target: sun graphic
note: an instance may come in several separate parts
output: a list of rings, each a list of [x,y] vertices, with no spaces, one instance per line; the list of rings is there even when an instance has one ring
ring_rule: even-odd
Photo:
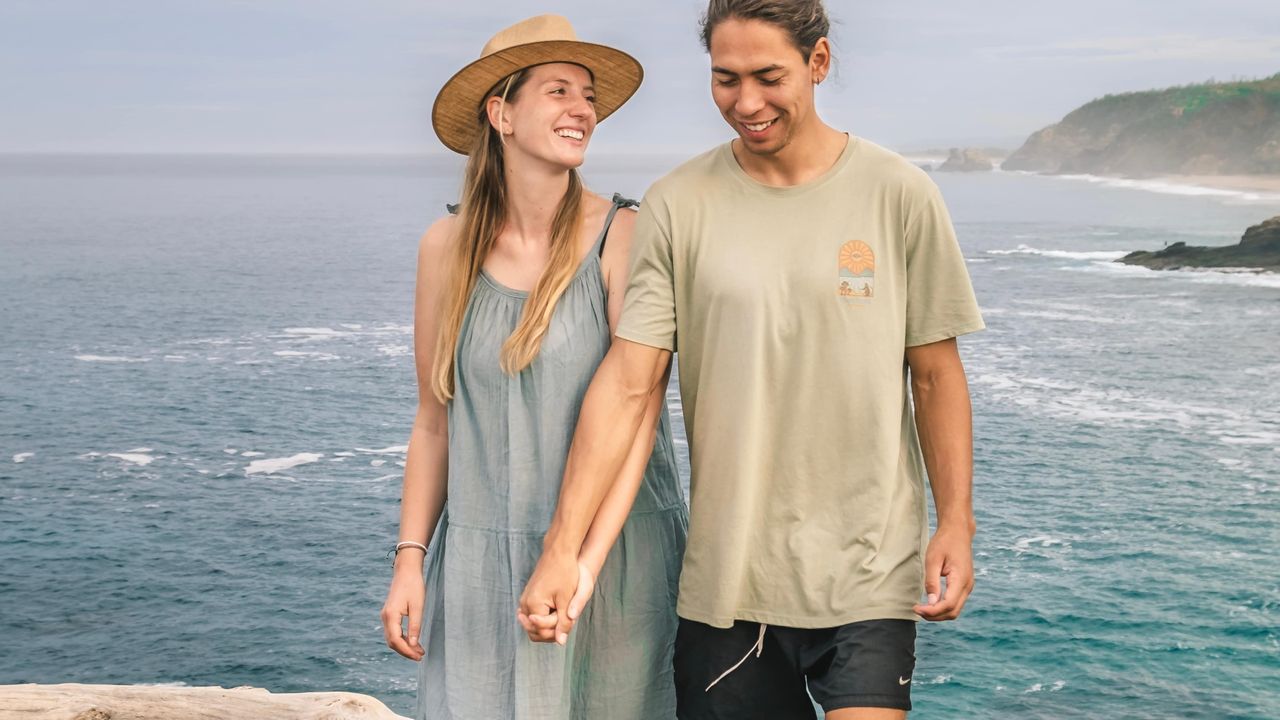
[[[847,243],[841,247],[839,257],[839,265],[842,269],[846,269],[855,275],[860,275],[867,271],[874,271],[875,267],[874,254],[869,245],[864,242],[855,240]]]

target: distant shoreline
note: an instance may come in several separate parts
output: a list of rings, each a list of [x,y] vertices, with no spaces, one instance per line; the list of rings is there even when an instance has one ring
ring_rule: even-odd
[[[1163,176],[1151,179],[1167,182],[1171,184],[1210,188],[1235,191],[1258,192],[1280,195],[1280,175],[1269,174],[1267,175],[1179,175]]]

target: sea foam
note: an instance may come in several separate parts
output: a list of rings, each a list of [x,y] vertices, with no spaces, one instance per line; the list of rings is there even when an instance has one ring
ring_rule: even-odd
[[[994,255],[1029,255],[1063,259],[1086,260],[1114,260],[1126,256],[1129,251],[1068,251],[1062,250],[1040,249],[1023,244],[1019,244],[1015,249],[989,250],[985,252]]]
[[[301,453],[288,457],[252,461],[245,469],[246,475],[259,474],[272,474],[317,461],[324,455],[320,453]]]

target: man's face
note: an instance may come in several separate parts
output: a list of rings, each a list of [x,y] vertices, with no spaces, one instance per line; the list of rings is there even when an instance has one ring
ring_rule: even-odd
[[[731,18],[716,25],[710,39],[713,99],[725,120],[738,134],[746,151],[762,155],[774,154],[788,145],[797,129],[812,118],[814,103],[813,81],[814,71],[784,29],[766,21]]]

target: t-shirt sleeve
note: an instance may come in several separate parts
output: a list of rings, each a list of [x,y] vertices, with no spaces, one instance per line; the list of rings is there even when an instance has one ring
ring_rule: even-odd
[[[980,330],[985,327],[949,214],[938,189],[932,181],[926,179],[927,187],[908,220],[906,228],[906,271],[907,275],[906,346],[910,347],[939,341]]]
[[[656,207],[660,204],[646,199],[640,206],[633,233],[628,284],[616,336],[631,341],[676,352],[676,318],[674,266],[669,229],[664,224]]]

